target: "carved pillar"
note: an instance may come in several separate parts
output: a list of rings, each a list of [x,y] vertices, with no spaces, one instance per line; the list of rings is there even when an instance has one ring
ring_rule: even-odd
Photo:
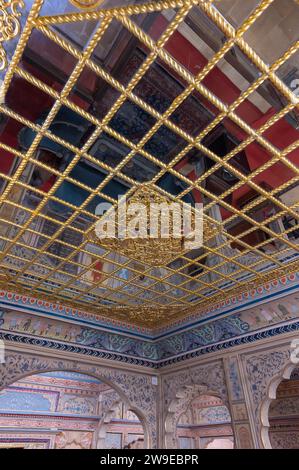
[[[222,361],[218,360],[210,363],[198,366],[198,365],[178,371],[172,373],[162,378],[162,391],[163,415],[161,411],[163,425],[161,428],[161,432],[160,442],[163,442],[163,448],[177,448],[176,435],[176,426],[177,420],[181,413],[186,410],[191,400],[197,397],[201,394],[213,395],[221,398],[226,406],[229,406],[227,394],[227,389],[225,381],[225,376]]]
[[[252,421],[252,429],[255,433],[256,447],[261,448],[265,448],[265,438],[263,443],[262,435],[267,431],[268,413],[268,408],[265,412],[267,416],[262,416],[263,406],[266,402],[269,407],[271,399],[275,398],[276,389],[283,377],[282,374],[285,369],[290,363],[290,345],[286,345],[280,348],[273,346],[267,350],[253,355],[245,355],[241,357],[241,361],[243,369],[245,384],[247,391],[247,396],[246,400],[251,413]],[[270,396],[270,387],[273,382],[275,386]]]
[[[256,447],[254,443],[254,434],[250,418],[250,411],[248,408],[248,404],[245,397],[246,395],[242,381],[242,373],[240,365],[239,357],[236,355],[224,359],[224,366],[226,377],[229,401],[233,428],[235,440],[235,447],[242,449],[250,449]]]

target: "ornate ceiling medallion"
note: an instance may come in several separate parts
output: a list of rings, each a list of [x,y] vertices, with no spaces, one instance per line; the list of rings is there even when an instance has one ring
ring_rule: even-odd
[[[174,201],[149,184],[144,184],[135,190],[133,194],[127,199],[121,198],[116,208],[112,207],[101,217],[89,240],[102,247],[138,261],[155,266],[165,266],[182,254],[192,249],[201,247],[203,240],[214,236],[217,232],[216,228],[202,218],[202,213],[180,200]],[[106,230],[109,225],[113,227],[113,233]],[[105,225],[105,233],[99,233],[99,226],[102,230]]]
[[[0,0],[0,70],[4,70],[8,64],[6,52],[2,44],[11,40],[20,34],[20,22],[18,18],[22,15],[18,10],[18,8],[24,8],[24,0]]]
[[[71,4],[75,6],[77,8],[85,10],[89,10],[97,7],[102,4],[104,0],[69,0]]]

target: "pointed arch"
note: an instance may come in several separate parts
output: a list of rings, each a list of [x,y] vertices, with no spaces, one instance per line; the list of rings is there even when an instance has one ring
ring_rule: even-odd
[[[170,403],[167,410],[165,422],[165,445],[167,449],[175,448],[177,447],[176,436],[176,431],[177,423],[181,414],[185,412],[188,408],[192,401],[202,395],[208,395],[216,397],[222,399],[219,393],[209,389],[207,385],[194,384],[192,385],[185,385],[178,390],[175,396]]]
[[[266,398],[262,401],[260,409],[260,420],[261,422],[260,437],[262,445],[265,449],[273,449],[270,441],[269,432],[270,425],[269,420],[269,410],[271,402],[276,399],[278,387],[283,380],[289,380],[294,369],[299,366],[295,364],[290,360],[281,371],[272,378],[267,387]]]

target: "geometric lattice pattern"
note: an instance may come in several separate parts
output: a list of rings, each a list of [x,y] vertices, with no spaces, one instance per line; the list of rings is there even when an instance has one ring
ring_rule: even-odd
[[[299,50],[299,40],[293,44],[273,63],[267,64],[246,39],[246,34],[267,11],[273,0],[262,0],[237,28],[218,11],[218,2],[211,0],[166,0],[84,11],[46,15],[42,11],[43,1],[35,0],[4,79],[2,95],[7,97],[12,93],[16,78],[20,78],[47,97],[52,103],[42,120],[28,119],[26,114],[12,108],[7,99],[1,106],[2,118],[12,120],[33,135],[27,146],[15,146],[1,140],[0,149],[14,157],[14,170],[9,173],[1,172],[0,220],[1,226],[0,247],[1,283],[3,287],[89,310],[114,318],[125,319],[140,324],[168,322],[226,295],[239,292],[284,273],[298,270],[298,243],[294,234],[298,228],[298,201],[289,205],[280,195],[297,184],[299,170],[294,157],[299,140],[284,148],[278,148],[267,137],[267,131],[281,120],[298,111],[299,96],[280,78],[279,71]],[[204,219],[218,229],[204,238],[203,247],[195,253],[184,249],[172,262],[156,267],[131,255],[118,254],[91,242],[89,236],[93,231],[98,218],[89,206],[97,198],[117,205],[117,195],[109,190],[111,184],[119,184],[128,197],[143,185],[129,170],[137,159],[153,170],[147,181],[173,201],[183,201],[191,195],[200,197],[204,204]],[[168,50],[167,43],[196,8],[223,34],[223,45],[195,75]],[[119,25],[137,39],[146,52],[143,60],[128,82],[116,78],[95,59],[94,51],[101,45],[113,24]],[[35,30],[67,53],[75,64],[59,92],[23,65],[23,56]],[[236,46],[257,71],[257,78],[232,102],[224,102],[206,85],[205,79]],[[182,91],[162,110],[147,101],[139,91],[144,77],[155,64],[163,67],[180,81]],[[282,108],[257,128],[251,127],[239,113],[240,106],[267,81],[282,98]],[[78,84],[86,68],[113,90],[116,97],[102,116],[78,104],[74,98]],[[194,95],[210,112],[210,119],[195,135],[186,131],[182,122],[175,118],[175,113]],[[132,137],[132,129],[127,133],[116,130],[114,123],[124,105],[128,102],[147,116],[151,124],[139,139]],[[53,132],[53,123],[62,109],[66,109],[87,125],[89,132],[84,141],[77,142]],[[243,139],[224,155],[208,147],[206,139],[217,126],[225,121],[242,133]],[[128,149],[115,164],[107,163],[94,153],[94,146],[104,134],[114,141],[114,145]],[[154,38],[135,19],[158,12],[165,14],[170,11],[175,13],[158,38]],[[153,143],[163,128],[180,140],[180,148],[168,159],[156,155]],[[58,169],[40,158],[40,146],[45,138],[71,154]],[[236,158],[252,144],[261,149],[266,157],[246,172],[236,164]],[[180,163],[193,152],[197,152],[198,160],[206,158],[212,164],[192,178],[180,170]],[[60,29],[81,22],[92,27],[92,33],[82,48]],[[266,171],[279,172],[282,167],[288,170],[289,177],[278,187],[270,188],[262,185],[260,176]],[[46,192],[33,185],[30,175],[37,170],[46,172],[54,177],[54,185]],[[220,171],[230,177],[231,184],[220,193],[207,184],[208,179]],[[80,162],[104,176],[92,184],[77,175],[76,170]],[[61,195],[66,183],[78,194],[85,194],[77,204]],[[240,188],[255,196],[241,204],[235,204],[232,197]],[[161,183],[167,177],[179,182],[180,190],[175,193]],[[281,222],[285,219],[293,221],[288,227]],[[52,208],[63,207],[63,212]]]

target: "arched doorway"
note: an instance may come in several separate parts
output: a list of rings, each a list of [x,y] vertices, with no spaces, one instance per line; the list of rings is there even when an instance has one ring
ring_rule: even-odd
[[[295,368],[292,372],[289,379],[283,379],[279,384],[276,391],[276,398],[271,401],[268,414],[269,416],[269,438],[272,449],[299,449],[299,368]]]
[[[183,448],[188,449],[197,448],[209,448],[208,445],[219,445],[219,448],[232,448],[234,443],[233,430],[232,430],[230,413],[222,398],[205,386],[194,384],[195,385],[185,386],[177,392],[176,396],[169,405],[165,422],[165,440],[166,448]]]
[[[233,434],[230,414],[228,409],[224,404],[221,398],[214,396],[202,394],[193,399],[186,410],[180,416],[177,423],[176,431],[178,448],[197,449],[220,448],[233,448],[234,444]]]
[[[79,372],[63,370],[64,371],[52,371],[26,376],[3,389],[0,393],[0,447],[6,447],[37,448],[42,449],[49,448],[66,449],[70,448],[83,449],[94,448],[96,442],[95,437],[99,429],[99,425],[107,415],[116,402],[118,406],[115,417],[111,421],[106,431],[106,441],[102,443],[104,448],[121,448],[133,441],[144,438],[143,424],[138,419],[130,410],[130,405],[124,396],[108,384],[96,377]]]
[[[100,420],[95,439],[95,448],[110,449],[122,448],[127,449],[144,448],[144,429],[141,421],[135,412],[133,412],[122,400],[117,400],[105,414],[101,420]]]

